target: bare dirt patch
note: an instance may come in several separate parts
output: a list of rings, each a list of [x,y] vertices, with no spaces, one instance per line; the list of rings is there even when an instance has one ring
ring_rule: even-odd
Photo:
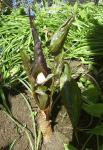
[[[14,144],[12,149],[15,150],[31,150],[30,144],[28,139],[27,136],[24,131],[19,128],[18,127],[1,109],[0,112],[0,150],[9,150],[11,144],[16,140],[15,144]],[[46,150],[63,150],[64,143],[67,143],[71,140],[72,136],[72,128],[70,120],[67,114],[66,115],[66,111],[63,106],[58,113],[59,114],[53,114],[56,116],[54,128],[54,132],[51,138],[49,143],[45,145],[43,144],[41,149]],[[9,100],[10,108],[14,118],[25,127],[27,127],[30,132],[30,136],[32,141],[34,140],[32,135],[33,129],[32,121],[31,117],[30,112],[26,103],[22,96],[19,94],[9,96]],[[28,99],[29,103],[30,103],[33,110],[33,111],[37,111],[37,107],[34,100],[31,97],[31,95],[26,93],[27,94],[25,94]]]

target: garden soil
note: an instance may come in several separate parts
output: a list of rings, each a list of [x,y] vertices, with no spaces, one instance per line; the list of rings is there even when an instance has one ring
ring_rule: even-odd
[[[15,143],[12,148],[12,150],[31,150],[31,149],[28,138],[23,129],[20,129],[7,115],[4,111],[0,110],[0,150],[9,150],[10,146],[14,141]],[[64,143],[67,143],[67,145],[72,138],[72,126],[69,118],[64,107],[62,106],[60,110],[57,114],[54,114],[54,116],[56,115],[55,123],[54,128],[54,132],[48,144],[43,144],[41,149],[44,150],[63,150],[64,148]],[[10,107],[12,113],[14,118],[25,127],[30,131],[30,136],[32,140],[32,142],[34,142],[32,136],[33,129],[31,116],[27,104],[24,99],[21,95],[20,93],[12,95],[13,94],[9,94],[9,99],[8,99]],[[35,103],[34,99],[32,99],[30,94],[26,93],[25,94],[25,95],[31,105],[32,109],[34,112],[37,111],[37,107]]]

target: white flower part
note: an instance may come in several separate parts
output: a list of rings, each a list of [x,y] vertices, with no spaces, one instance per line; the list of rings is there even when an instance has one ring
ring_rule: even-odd
[[[42,72],[37,75],[36,83],[39,84],[43,84],[46,80],[46,78]]]

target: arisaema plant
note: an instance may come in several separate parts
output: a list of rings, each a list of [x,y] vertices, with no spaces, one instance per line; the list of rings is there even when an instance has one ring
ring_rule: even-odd
[[[44,142],[47,142],[52,134],[53,131],[51,125],[52,120],[51,119],[51,112],[55,102],[58,98],[54,99],[54,95],[56,92],[57,97],[58,97],[63,100],[63,102],[67,109],[69,114],[70,114],[72,123],[74,127],[76,127],[78,120],[80,111],[81,99],[81,95],[80,90],[75,80],[71,78],[69,66],[69,64],[63,60],[62,55],[61,57],[62,49],[63,45],[68,34],[69,29],[74,19],[74,15],[70,15],[70,16],[60,27],[53,36],[51,40],[50,47],[50,53],[54,56],[58,58],[59,59],[54,59],[53,66],[52,68],[48,68],[45,58],[43,54],[41,42],[34,23],[34,19],[33,16],[30,16],[30,7],[29,10],[29,18],[32,35],[34,43],[34,56],[32,62],[25,52],[23,48],[21,50],[22,62],[23,60],[24,67],[27,73],[29,81],[31,85],[33,95],[39,109],[38,116],[38,123],[42,133]]]

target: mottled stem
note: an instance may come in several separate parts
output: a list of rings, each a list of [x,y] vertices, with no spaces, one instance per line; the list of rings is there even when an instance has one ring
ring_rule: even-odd
[[[33,22],[33,16],[30,16],[30,7],[29,10],[29,15],[30,25],[32,33],[32,35],[35,47],[34,45],[34,56],[35,54],[34,59],[35,57],[34,61],[35,60],[32,67],[32,73],[35,78],[38,74],[38,73],[42,72],[46,77],[48,74],[48,70],[47,66],[46,61],[43,54],[41,45],[41,41],[40,40],[37,32]]]

